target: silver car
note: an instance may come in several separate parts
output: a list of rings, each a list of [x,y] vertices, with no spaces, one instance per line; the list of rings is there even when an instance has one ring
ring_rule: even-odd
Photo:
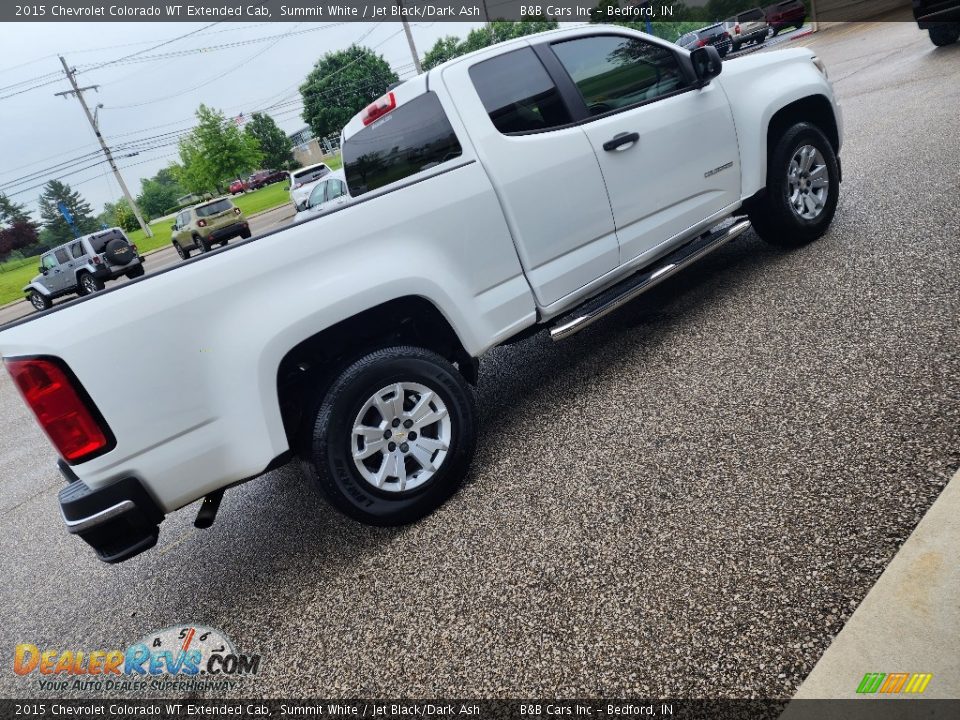
[[[351,200],[343,171],[339,170],[325,177],[314,185],[303,209],[294,216],[294,223],[323,215],[346,204]]]
[[[324,163],[320,163],[290,172],[290,185],[289,190],[292,203],[298,211],[304,208],[312,190],[314,184],[331,172],[330,168]]]
[[[124,276],[133,279],[144,275],[143,258],[139,254],[135,245],[129,241],[122,229],[116,227],[86,235],[52,249],[40,257],[39,273],[22,290],[36,310],[41,311],[50,308],[54,299],[68,294],[87,295],[103,289],[105,281]]]
[[[759,7],[743,12],[734,17],[727,20],[724,24],[732,40],[732,52],[738,52],[744,44],[755,42],[760,44],[765,43],[770,29],[763,11]]]

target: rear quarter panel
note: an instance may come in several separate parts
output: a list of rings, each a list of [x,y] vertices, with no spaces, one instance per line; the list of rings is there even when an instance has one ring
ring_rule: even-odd
[[[277,372],[281,359],[295,345],[338,321],[401,296],[416,295],[431,301],[446,317],[469,353],[477,355],[535,321],[534,306],[496,198],[480,164],[473,162],[435,177],[267,236],[238,244],[0,332],[0,351],[5,356],[48,354],[64,358],[95,402],[117,438],[116,450],[73,468],[89,487],[103,486],[131,474],[139,477],[168,512],[226,484],[260,473],[271,460],[288,448],[277,399]]]

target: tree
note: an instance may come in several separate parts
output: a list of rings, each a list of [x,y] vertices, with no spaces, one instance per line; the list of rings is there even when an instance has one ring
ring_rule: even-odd
[[[387,91],[388,86],[398,81],[398,77],[383,57],[364,47],[352,45],[345,50],[327,53],[318,61],[300,88],[304,103],[303,117],[317,137],[325,137],[332,134],[338,134],[350,118]]]
[[[139,229],[139,224],[128,201],[124,198],[121,198],[113,204],[109,202],[105,203],[103,212],[97,217],[97,221],[103,225],[110,227],[116,226],[128,232],[133,232]]]
[[[255,139],[241,131],[235,123],[226,119],[222,112],[201,104],[196,113],[198,124],[179,144],[179,149],[181,164],[176,176],[179,183],[189,191],[199,193],[214,190],[221,193],[226,183],[255,169],[261,161],[262,153]]]
[[[448,35],[437,40],[433,46],[424,56],[421,63],[424,70],[429,70],[461,54],[458,50],[460,40],[457,36]]]
[[[39,199],[40,215],[49,239],[55,244],[63,243],[73,238],[74,233],[60,212],[58,204],[62,203],[72,215],[75,226],[80,234],[92,232],[97,229],[97,223],[94,217],[90,206],[77,191],[72,190],[69,185],[58,180],[51,180],[44,186],[44,190]]]
[[[37,245],[39,241],[36,225],[27,219],[18,219],[6,227],[0,229],[0,260],[5,260],[12,252]]]
[[[152,219],[163,215],[177,206],[177,199],[185,194],[183,187],[178,183],[173,167],[162,168],[153,178],[141,179],[141,193],[137,198],[137,202],[143,214]]]
[[[263,164],[266,168],[275,169],[290,169],[294,159],[289,138],[279,127],[271,116],[261,113],[255,112],[243,131],[248,135],[256,139],[263,154]]]
[[[23,221],[30,222],[30,216],[23,204],[17,203],[4,194],[0,192],[0,226]]]
[[[535,33],[556,29],[559,24],[554,20],[550,20],[540,17],[534,17],[518,21],[491,21],[490,26],[472,29],[465,39],[461,40],[454,36],[446,36],[437,40],[433,47],[424,56],[422,64],[424,69],[430,69],[448,60],[497,43]]]

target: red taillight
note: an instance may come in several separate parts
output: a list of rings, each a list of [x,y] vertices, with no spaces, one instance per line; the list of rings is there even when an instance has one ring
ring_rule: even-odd
[[[92,262],[97,265],[101,264],[101,257],[98,255],[94,255],[92,258]]]
[[[738,24],[737,24],[734,29],[736,34],[740,34],[741,32],[741,26]]]
[[[207,224],[205,220],[201,219],[197,222],[198,227],[206,227]]]
[[[365,110],[362,122],[365,127],[379,118],[396,108],[396,100],[393,91],[389,93],[370,104]]]
[[[136,244],[133,244],[132,242],[131,246],[135,254],[136,252],[137,254],[138,250]]]
[[[241,213],[241,212],[240,208],[234,208],[234,211],[236,215],[240,215]]]
[[[112,436],[72,375],[61,362],[53,358],[4,359],[5,365],[29,408],[33,411],[39,423],[63,458],[71,463],[78,462],[111,447],[113,443]]]
[[[708,44],[707,43],[706,41],[701,39],[702,40],[698,40],[697,46],[700,47],[704,47]]]

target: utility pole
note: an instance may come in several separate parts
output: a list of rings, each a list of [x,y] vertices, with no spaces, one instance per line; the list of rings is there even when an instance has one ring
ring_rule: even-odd
[[[404,7],[402,0],[396,0],[397,5],[401,11],[401,20],[406,37],[411,53],[417,74],[422,74],[423,70],[421,64],[414,42],[410,27],[403,12]]]
[[[75,95],[79,101],[95,134],[120,187],[146,237],[152,238],[153,234],[149,226],[144,220],[138,206],[129,191],[122,177],[111,152],[99,130],[98,124],[91,113],[82,93],[89,90],[95,90],[100,86],[96,85],[87,86],[82,88],[78,87],[75,76],[75,70],[71,70],[63,56],[59,56],[65,72],[74,90],[55,93],[56,96],[62,96]]]

